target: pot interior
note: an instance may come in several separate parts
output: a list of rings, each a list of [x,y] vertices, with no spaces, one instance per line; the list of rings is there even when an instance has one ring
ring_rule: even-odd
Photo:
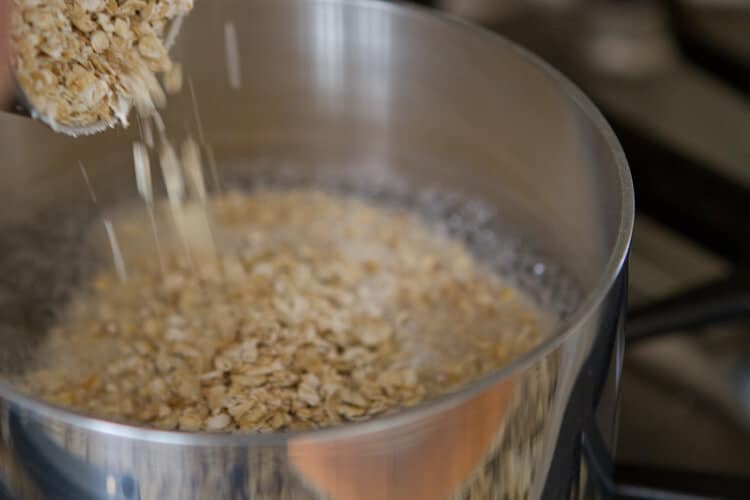
[[[195,12],[187,18],[173,53],[189,78],[181,93],[171,98],[163,114],[168,136],[176,141],[190,135],[211,146],[222,189],[252,190],[260,186],[312,186],[360,196],[382,204],[407,207],[445,225],[454,236],[463,240],[477,257],[492,266],[559,318],[555,336],[619,269],[633,211],[628,175],[615,140],[597,112],[568,83],[514,46],[481,31],[416,11],[373,2],[268,0],[197,2]],[[111,266],[112,256],[89,242],[92,231],[103,231],[102,220],[125,206],[139,206],[130,145],[139,137],[138,126],[74,140],[56,135],[42,125],[4,115],[0,119],[0,148],[4,153],[0,253],[0,375],[9,378],[22,373],[74,292],[100,268]],[[235,26],[238,39],[240,87],[230,84],[225,33],[229,22]]]

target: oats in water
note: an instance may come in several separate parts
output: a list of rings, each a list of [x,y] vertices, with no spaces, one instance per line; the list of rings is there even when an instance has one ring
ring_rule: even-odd
[[[392,412],[457,388],[498,367],[535,345],[548,329],[547,319],[524,297],[469,254],[465,247],[407,211],[312,190],[233,192],[207,201],[218,251],[196,251],[188,258],[178,238],[161,238],[161,264],[153,251],[153,234],[141,208],[115,218],[128,273],[124,282],[114,271],[102,271],[70,306],[49,336],[35,368],[25,374],[25,388],[50,401],[97,416],[159,428],[189,431],[268,431],[316,428],[367,419]],[[155,204],[159,227],[166,227],[170,212],[168,204]]]

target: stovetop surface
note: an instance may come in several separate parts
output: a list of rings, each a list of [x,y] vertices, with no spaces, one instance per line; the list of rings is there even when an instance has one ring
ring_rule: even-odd
[[[566,8],[549,9],[542,6],[479,21],[537,53],[567,74],[593,99],[614,126],[630,161],[636,190],[637,219],[630,265],[630,303],[633,308],[749,267],[750,242],[750,3],[730,0],[625,1],[603,0],[596,2],[579,1]],[[750,322],[735,322],[649,340],[627,349],[623,375],[618,462],[662,466],[750,477]]]
[[[685,333],[649,341],[627,350],[624,364],[618,458],[622,462],[681,468],[750,477],[750,346],[747,341],[750,324],[729,324],[705,329],[702,333]],[[730,268],[726,261],[705,251],[642,213],[637,219],[630,264],[630,302],[634,306],[665,296],[729,272]]]

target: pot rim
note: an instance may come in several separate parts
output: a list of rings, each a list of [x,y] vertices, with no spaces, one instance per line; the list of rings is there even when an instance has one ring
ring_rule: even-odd
[[[40,415],[57,422],[119,438],[173,445],[211,447],[285,446],[288,441],[344,439],[420,422],[423,418],[446,409],[458,406],[489,387],[510,378],[552,351],[589,321],[623,270],[628,255],[634,223],[635,209],[633,186],[627,161],[621,146],[612,129],[596,106],[580,89],[557,70],[532,52],[487,29],[452,15],[416,5],[396,5],[378,0],[314,0],[319,3],[327,3],[355,5],[359,8],[376,9],[399,15],[421,16],[435,22],[454,25],[470,34],[485,38],[489,44],[497,44],[525,59],[558,85],[560,91],[576,105],[603,136],[613,155],[620,197],[621,212],[616,240],[602,276],[569,320],[536,347],[499,369],[490,373],[461,389],[421,403],[393,414],[375,418],[367,421],[313,430],[266,433],[198,433],[152,429],[89,416],[51,404],[22,392],[7,382],[0,380],[0,397],[26,412]]]

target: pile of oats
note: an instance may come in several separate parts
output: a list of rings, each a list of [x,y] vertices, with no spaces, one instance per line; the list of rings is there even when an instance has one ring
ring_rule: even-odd
[[[17,80],[33,108],[53,126],[84,127],[103,122],[112,123],[116,119],[127,125],[127,114],[132,105],[145,100],[144,108],[163,104],[164,98],[154,73],[179,72],[179,68],[170,59],[164,41],[172,21],[190,12],[194,0],[12,0],[12,63]]]
[[[140,209],[116,218],[128,271],[127,281],[121,282],[114,271],[102,271],[66,312],[61,324],[50,333],[36,367],[26,375],[24,385],[32,392],[48,400],[93,415],[159,428],[189,431],[270,431],[316,428],[372,418],[455,389],[500,366],[535,345],[549,329],[548,319],[517,291],[472,257],[464,246],[405,210],[380,207],[355,198],[302,189],[228,194],[207,202],[218,252],[186,253],[183,244],[161,237],[161,260],[155,257],[152,235]],[[159,227],[165,227],[169,208],[158,206]]]

